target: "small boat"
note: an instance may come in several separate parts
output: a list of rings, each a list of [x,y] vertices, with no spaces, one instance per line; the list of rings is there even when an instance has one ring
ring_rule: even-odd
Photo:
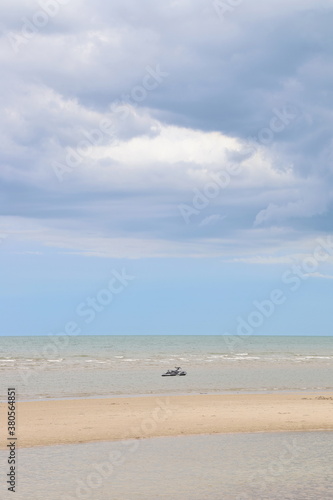
[[[175,367],[175,369],[173,370],[167,370],[167,372],[161,375],[164,376],[177,376],[177,375],[181,376],[185,376],[187,373],[187,372],[182,370],[181,367]]]

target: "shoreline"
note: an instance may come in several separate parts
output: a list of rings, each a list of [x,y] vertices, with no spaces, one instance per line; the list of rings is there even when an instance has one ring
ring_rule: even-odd
[[[21,399],[16,403],[34,403],[56,401],[68,401],[85,400],[124,399],[141,398],[148,397],[146,398],[154,397],[161,398],[172,397],[203,396],[201,395],[210,396],[220,396],[237,395],[241,396],[256,395],[292,395],[307,396],[307,395],[318,396],[324,395],[332,396],[331,389],[311,389],[312,392],[307,392],[307,390],[293,389],[285,390],[280,389],[272,391],[270,390],[253,391],[235,391],[235,390],[215,392],[190,392],[192,393],[184,392],[148,393],[103,395],[77,396],[72,395],[70,396],[48,397],[42,397],[38,399],[33,398],[29,399]],[[6,404],[6,399],[2,398],[0,401],[0,408],[2,404]]]
[[[208,434],[243,433],[293,431],[333,431],[333,393],[314,393],[229,394],[163,395],[77,399],[32,401],[17,403],[17,448],[63,444],[72,444],[174,436]],[[6,428],[2,425],[0,449],[6,449]],[[7,404],[0,403],[0,419],[6,422]]]

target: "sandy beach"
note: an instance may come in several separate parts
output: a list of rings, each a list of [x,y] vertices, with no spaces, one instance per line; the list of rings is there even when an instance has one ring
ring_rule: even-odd
[[[125,398],[58,400],[31,402],[22,402],[17,404],[17,435],[19,447],[28,447],[59,444],[68,444],[150,437],[224,433],[253,432],[333,430],[333,394],[320,395],[316,394],[235,394],[231,395],[206,395],[129,397]],[[4,423],[6,415],[6,404],[0,404],[0,418]],[[1,447],[4,449],[6,436],[2,425]]]

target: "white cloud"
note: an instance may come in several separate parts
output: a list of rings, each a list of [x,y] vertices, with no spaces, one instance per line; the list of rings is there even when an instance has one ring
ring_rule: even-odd
[[[332,197],[330,192],[328,191],[324,181],[320,181],[313,178],[307,179],[307,186],[301,190],[298,195],[301,198],[294,201],[289,201],[282,205],[270,203],[268,207],[257,214],[255,221],[255,225],[258,225],[269,222],[279,222],[287,220],[291,218],[300,217],[301,218],[324,214],[327,210]]]
[[[129,255],[224,255],[255,262],[281,262],[300,252],[305,238],[314,239],[318,231],[329,231],[332,195],[331,84],[332,55],[329,46],[333,6],[325,0],[297,0],[291,4],[285,0],[273,0],[266,5],[246,1],[222,21],[205,0],[157,2],[146,0],[142,3],[99,0],[94,2],[71,0],[15,54],[8,43],[8,31],[20,33],[23,17],[32,18],[40,4],[18,0],[14,4],[5,0],[2,7],[4,28],[0,43],[0,61],[3,77],[0,83],[0,135],[1,141],[0,180],[5,190],[0,205],[0,215],[12,221],[19,217],[23,238],[37,230],[39,242],[61,248],[62,240],[65,248],[93,253],[96,244],[103,248],[102,254],[120,254],[128,248]],[[177,210],[179,204],[193,205],[193,197],[208,190],[213,174],[223,172],[231,162],[241,166],[241,171],[201,208],[195,224],[185,225]],[[64,165],[69,152],[82,150],[82,142],[99,130],[104,119],[110,120],[115,130],[114,136],[105,136],[86,153],[59,183],[54,171],[54,161]],[[147,77],[147,67],[158,68],[165,75],[142,100],[132,98]],[[286,249],[286,255],[277,255],[279,245]],[[298,111],[293,118],[287,110],[288,106]],[[265,256],[269,249],[276,253]],[[223,218],[223,233],[219,223]]]
[[[226,218],[226,216],[222,216],[218,214],[213,214],[203,219],[199,224],[201,227],[210,225],[215,224],[220,221],[221,221]]]
[[[304,275],[307,277],[313,278],[328,279],[333,279],[333,275],[328,275],[317,272],[313,272],[315,273],[309,273]]]

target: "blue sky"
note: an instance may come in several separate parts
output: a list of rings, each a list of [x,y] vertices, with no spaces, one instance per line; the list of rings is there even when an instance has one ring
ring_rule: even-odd
[[[331,335],[329,300],[333,282],[332,193],[332,85],[333,5],[325,0],[249,1],[166,0],[162,2],[62,0],[42,1],[2,1],[0,53],[1,62],[0,171],[1,336],[61,333],[69,323],[75,323],[83,334],[231,334],[237,333],[279,335]]]

